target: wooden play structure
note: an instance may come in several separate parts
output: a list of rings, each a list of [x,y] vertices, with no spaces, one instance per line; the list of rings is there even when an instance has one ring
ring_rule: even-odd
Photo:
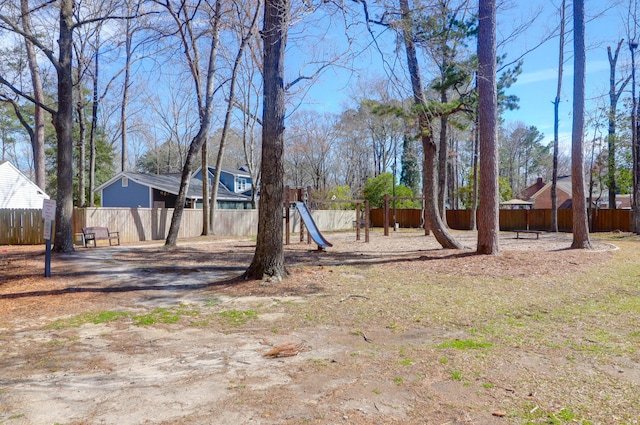
[[[383,215],[383,222],[384,236],[389,236],[390,221],[393,220],[393,224],[395,228],[397,222],[395,215],[395,209],[391,208],[390,205],[391,202],[396,201],[408,200],[415,201],[415,200],[420,201],[424,204],[424,198],[420,197],[392,197],[385,193],[384,198]],[[430,235],[430,229],[428,223],[426,219],[424,207],[420,212],[421,218],[421,226],[424,229],[425,235]]]
[[[297,208],[301,214],[300,229],[300,242],[304,242],[304,236],[307,235],[307,243],[311,244],[312,238],[318,245],[319,249],[323,249],[328,242],[321,234],[314,222],[303,219],[306,211],[307,214],[313,205],[332,203],[339,204],[356,204],[354,225],[356,232],[356,241],[361,240],[361,227],[364,227],[365,239],[365,243],[369,242],[370,225],[369,214],[369,202],[366,200],[334,200],[316,199],[311,197],[312,192],[310,187],[304,188],[291,188],[286,185],[284,198],[285,222],[285,245],[289,245],[292,225],[291,214],[291,209],[292,205],[303,204],[305,208]],[[316,227],[309,230],[309,225]],[[364,211],[361,210],[364,204]],[[358,225],[360,222],[364,226]]]

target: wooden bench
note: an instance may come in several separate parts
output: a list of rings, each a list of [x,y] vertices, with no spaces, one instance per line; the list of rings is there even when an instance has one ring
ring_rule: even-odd
[[[520,239],[520,236],[519,236],[521,233],[526,234],[534,234],[536,235],[536,239],[539,239],[539,235],[543,232],[542,231],[532,230],[514,230],[514,231],[516,234],[516,239]]]
[[[119,232],[109,232],[108,227],[87,227],[82,229],[83,246],[88,247],[90,242],[93,242],[93,246],[96,247],[96,242],[99,240],[108,240],[110,246],[115,245],[112,241],[117,241],[116,245],[120,245],[120,241]]]

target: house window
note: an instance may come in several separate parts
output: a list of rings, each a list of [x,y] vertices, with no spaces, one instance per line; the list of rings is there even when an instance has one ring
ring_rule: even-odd
[[[244,192],[246,189],[247,191],[247,180],[244,178],[239,178],[238,181],[238,191],[240,192]]]
[[[128,177],[123,177],[122,180],[122,187],[128,187]]]

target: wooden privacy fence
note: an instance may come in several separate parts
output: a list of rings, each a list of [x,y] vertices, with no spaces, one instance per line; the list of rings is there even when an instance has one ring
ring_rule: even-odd
[[[42,211],[39,209],[2,209],[0,212],[0,244],[13,245],[20,245],[41,244],[45,243],[43,234],[44,230],[44,221],[42,217]]]
[[[551,209],[516,210],[500,209],[499,214],[500,230],[504,231],[525,229],[547,231],[551,230]],[[590,232],[624,231],[628,232],[632,231],[632,210],[620,210],[598,209],[592,211],[590,225]],[[421,228],[421,218],[422,210],[416,209],[396,209],[396,222],[403,228]],[[448,226],[453,229],[466,230],[470,229],[471,210],[447,210],[446,215]],[[572,210],[568,209],[558,210],[558,230],[564,232],[572,232]],[[371,209],[371,220],[374,226],[382,227],[384,223],[384,209]],[[393,227],[393,217],[389,216],[389,225]]]
[[[166,239],[174,209],[132,208],[75,208],[73,215],[73,231],[78,244],[83,227],[106,227],[111,231],[119,231],[121,243],[132,243],[141,241],[160,240]],[[27,210],[0,210],[0,244],[6,245],[35,244],[44,244],[42,211],[37,208]],[[213,226],[213,234],[227,236],[248,236],[257,234],[258,220],[258,210],[216,210]],[[352,230],[352,223],[356,213],[352,210],[312,210],[311,213],[321,231]],[[180,239],[200,236],[202,232],[202,209],[184,209],[178,236]],[[296,214],[294,218],[294,231],[297,224],[299,230],[299,219]]]

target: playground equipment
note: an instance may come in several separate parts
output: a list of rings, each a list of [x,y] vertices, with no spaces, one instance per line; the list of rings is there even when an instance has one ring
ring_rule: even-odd
[[[354,223],[364,223],[365,235],[365,242],[369,243],[369,231],[370,227],[369,214],[369,202],[365,200],[335,200],[311,199],[311,188],[289,188],[288,185],[285,189],[284,205],[285,215],[285,245],[290,244],[290,236],[292,224],[290,214],[291,206],[294,204],[301,217],[300,228],[300,242],[303,242],[305,233],[307,233],[307,243],[311,243],[311,239],[317,244],[319,250],[332,246],[322,235],[311,215],[308,206],[323,203],[343,203],[356,204],[355,217]],[[360,241],[361,226],[356,224],[356,241]],[[364,216],[363,215],[361,209],[363,203],[365,207]]]
[[[307,228],[309,235],[314,241],[318,245],[318,249],[321,250],[332,246],[332,244],[326,240],[317,227],[305,203],[300,201],[296,202],[296,207],[300,215],[302,220]]]
[[[422,205],[424,205],[424,198],[418,197],[391,197],[386,193],[383,198],[384,202],[383,211],[384,211],[383,222],[384,236],[389,236],[389,227],[390,219],[393,218],[393,226],[395,232],[399,227],[396,218],[395,201],[408,200],[417,200],[422,202]],[[424,229],[425,235],[430,235],[430,229],[425,216],[425,211],[424,206],[420,212],[421,220],[421,226]],[[390,207],[390,202],[394,202],[394,207],[392,210]],[[391,217],[391,212],[393,212],[393,217]]]

